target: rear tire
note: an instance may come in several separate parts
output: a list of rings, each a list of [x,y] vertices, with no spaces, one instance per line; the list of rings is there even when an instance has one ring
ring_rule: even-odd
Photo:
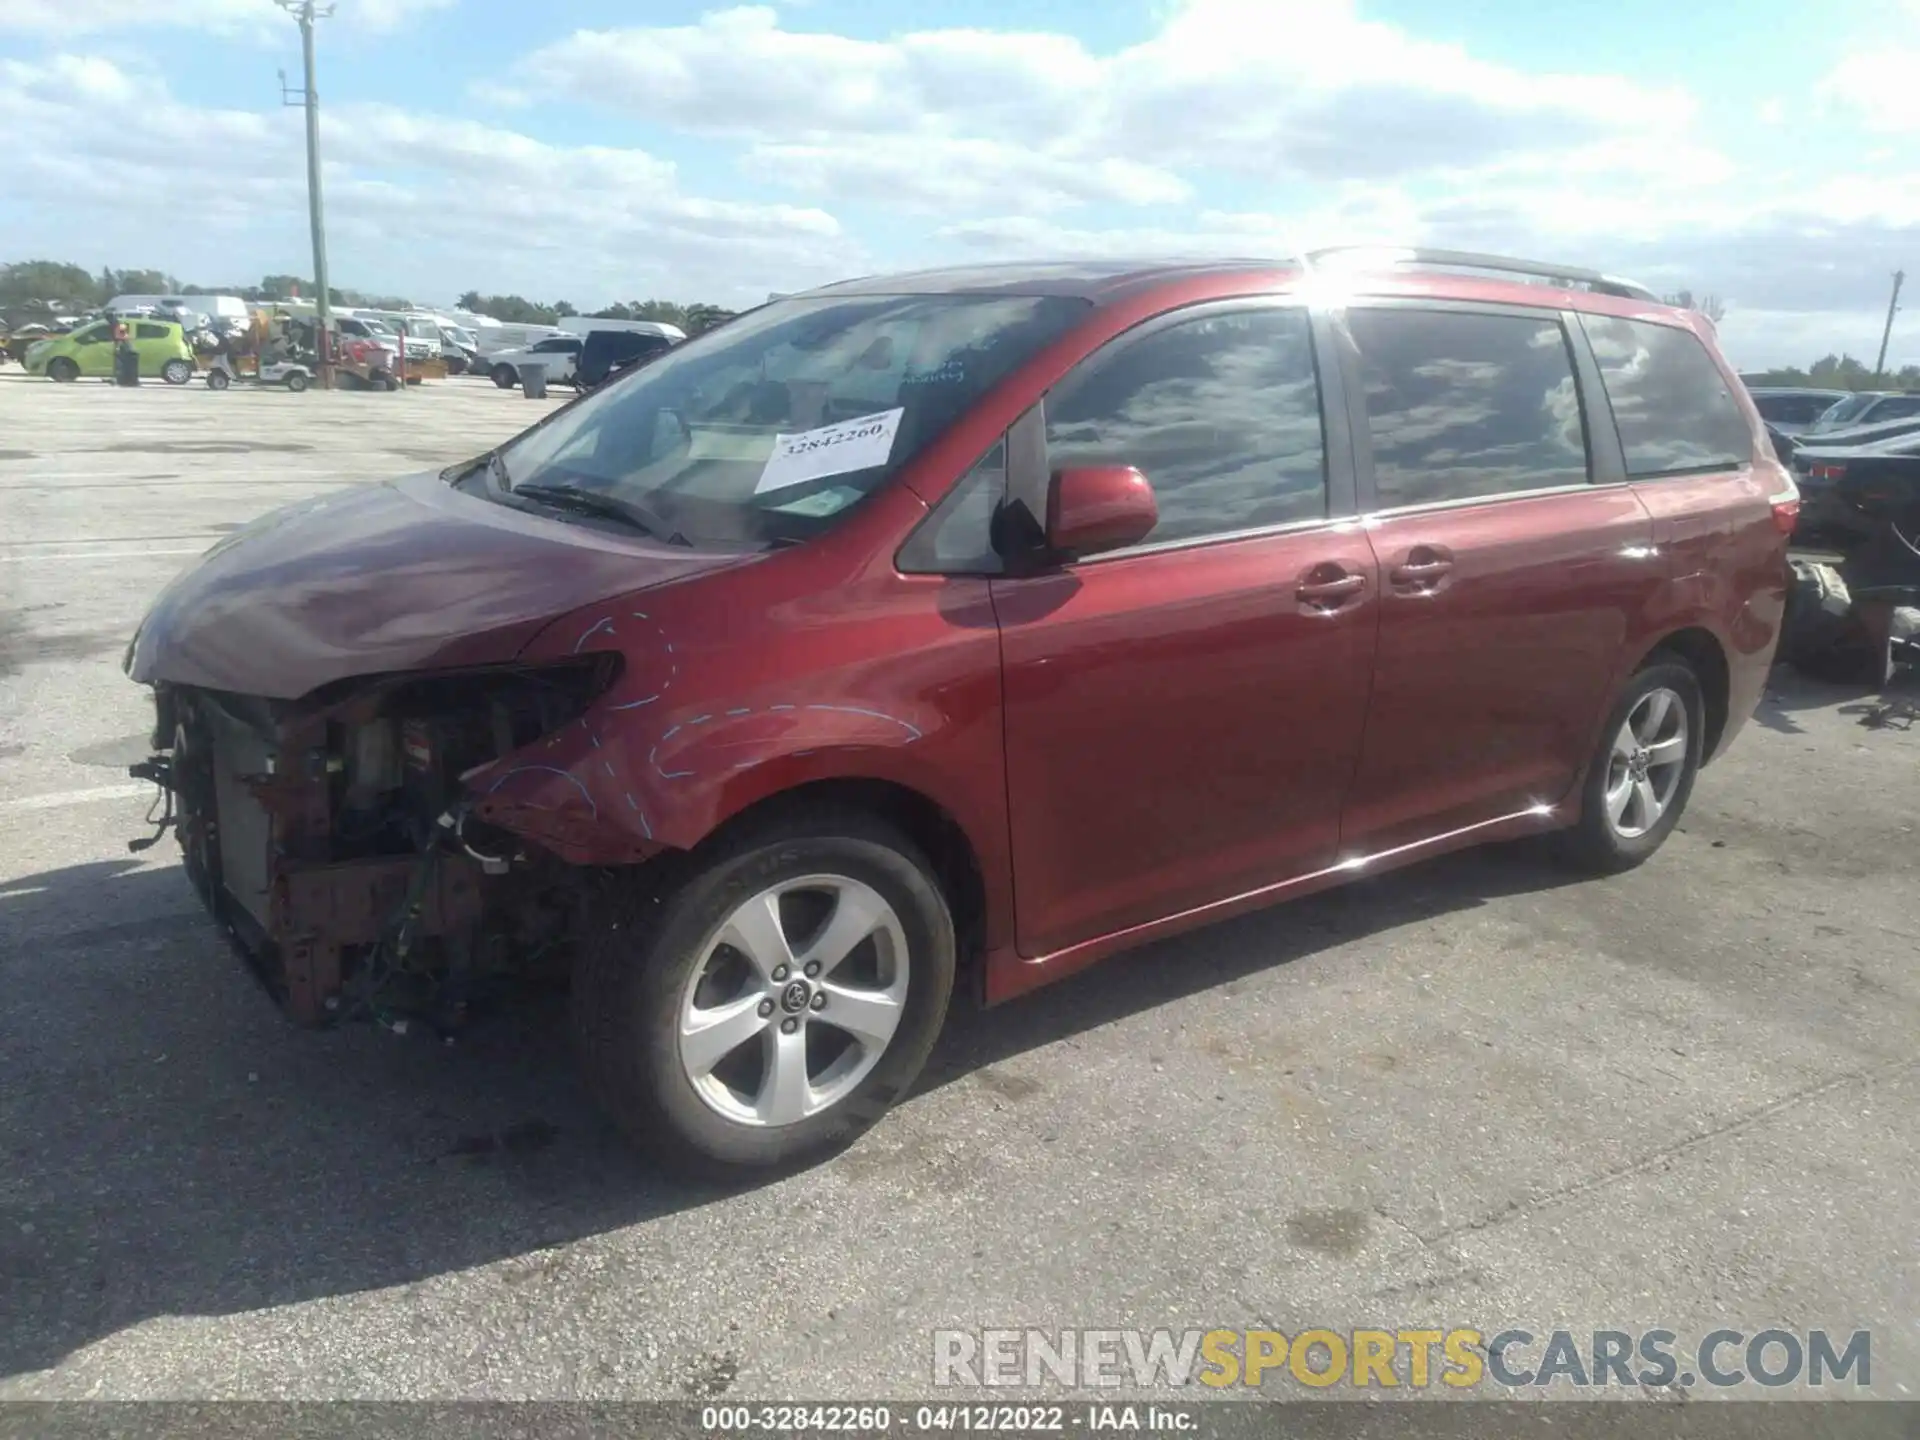
[[[502,389],[514,389],[518,383],[517,373],[511,365],[502,364],[493,368],[490,375],[495,385]]]
[[[182,386],[190,382],[195,368],[191,362],[180,359],[173,359],[165,362],[161,367],[160,376],[167,385]]]
[[[209,389],[216,391],[224,391],[229,388],[231,381],[227,373],[223,370],[213,370],[208,373],[206,380]]]
[[[79,368],[74,361],[66,357],[57,357],[46,363],[45,372],[48,378],[58,383],[71,383],[79,377]]]
[[[288,374],[284,383],[289,392],[297,393],[304,392],[308,387],[309,382],[307,376],[298,372]]]
[[[1661,847],[1684,813],[1701,763],[1705,705],[1696,675],[1686,663],[1660,650],[1632,676],[1610,712],[1583,785],[1580,822],[1554,838],[1560,857],[1576,868],[1598,874],[1618,873],[1642,864]]]
[[[638,876],[611,880],[575,964],[572,1005],[577,1046],[589,1084],[618,1129],[668,1168],[709,1178],[727,1178],[815,1162],[851,1143],[911,1089],[939,1033],[951,994],[956,948],[951,914],[927,864],[906,837],[861,811],[789,816],[757,827],[675,864],[650,887]],[[709,1035],[712,1054],[700,1057],[698,1036],[725,1014],[726,1040]],[[835,1024],[836,1015],[871,1027],[868,1040]],[[727,937],[772,936],[755,947]],[[833,937],[862,936],[842,951]]]

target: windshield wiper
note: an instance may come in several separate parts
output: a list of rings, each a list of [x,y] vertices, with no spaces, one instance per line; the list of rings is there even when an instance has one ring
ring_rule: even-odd
[[[510,488],[508,493],[549,504],[553,507],[620,521],[652,537],[673,545],[689,547],[691,542],[659,516],[638,503],[602,492],[570,484],[524,484]]]

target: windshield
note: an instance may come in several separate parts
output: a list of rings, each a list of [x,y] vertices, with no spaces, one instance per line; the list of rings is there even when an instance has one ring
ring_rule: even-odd
[[[442,326],[441,331],[443,338],[450,338],[452,342],[461,347],[471,349],[477,348],[477,341],[472,332],[462,327],[450,326]]]
[[[571,486],[641,505],[694,543],[771,544],[807,538],[825,529],[939,436],[992,386],[1085,315],[1088,302],[1064,297],[891,295],[790,300],[768,305],[680,347],[509,443],[499,455],[511,486]]]

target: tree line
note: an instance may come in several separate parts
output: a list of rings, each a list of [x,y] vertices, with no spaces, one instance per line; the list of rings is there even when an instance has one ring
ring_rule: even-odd
[[[0,264],[0,317],[17,324],[53,315],[92,311],[123,294],[176,295],[232,295],[255,305],[315,296],[312,282],[296,275],[266,275],[256,285],[207,285],[182,281],[177,277],[155,269],[103,269],[97,273],[77,264],[42,259]],[[732,317],[732,312],[714,305],[657,300],[633,301],[613,305],[593,313],[593,318],[644,319],[673,323],[692,335]],[[581,312],[564,300],[547,306],[513,295],[484,296],[470,290],[459,298],[458,306],[510,323],[549,324]],[[408,298],[329,286],[329,303],[340,308],[411,309]]]
[[[1743,377],[1749,386],[1801,387],[1853,391],[1888,389],[1920,390],[1920,365],[1909,364],[1887,374],[1876,373],[1872,367],[1852,355],[1830,353],[1805,368],[1783,367],[1763,372],[1747,373]]]

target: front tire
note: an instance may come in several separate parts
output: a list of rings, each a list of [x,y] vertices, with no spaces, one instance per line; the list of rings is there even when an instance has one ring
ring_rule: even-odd
[[[214,369],[207,374],[206,381],[209,389],[216,391],[224,391],[229,388],[231,381],[229,376],[223,369]]]
[[[79,369],[74,361],[66,357],[57,357],[47,363],[45,371],[48,378],[58,383],[70,383],[78,379]]]
[[[844,812],[768,823],[688,859],[676,874],[652,890],[614,880],[579,956],[573,983],[574,1028],[588,1081],[617,1127],[673,1170],[717,1179],[814,1162],[850,1144],[909,1091],[939,1034],[952,990],[956,946],[949,908],[925,861],[907,838],[863,812]]]
[[[194,367],[191,362],[180,359],[173,359],[165,362],[161,368],[160,376],[167,385],[180,386],[188,384],[194,372]]]
[[[1619,873],[1641,864],[1660,848],[1683,815],[1701,763],[1705,721],[1703,697],[1696,675],[1686,663],[1664,652],[1658,652],[1631,678],[1610,713],[1583,786],[1581,821],[1557,838],[1562,857],[1580,869],[1596,873]]]
[[[491,377],[496,386],[502,389],[514,389],[518,382],[517,373],[512,366],[505,364],[500,364],[491,371]]]
[[[284,383],[287,390],[294,393],[304,392],[308,387],[309,382],[306,374],[295,372],[287,376]]]

